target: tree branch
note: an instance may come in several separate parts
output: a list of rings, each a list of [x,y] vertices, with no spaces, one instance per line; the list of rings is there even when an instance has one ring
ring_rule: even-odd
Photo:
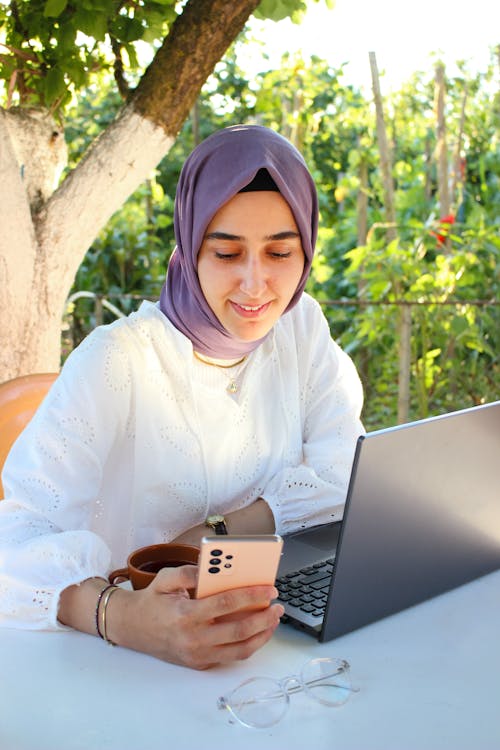
[[[158,124],[170,135],[176,135],[191,109],[202,86],[231,43],[243,28],[246,21],[261,0],[189,0],[182,13],[173,24],[169,33],[141,80],[131,100],[132,107],[143,116]]]
[[[121,47],[116,38],[110,36],[112,49],[115,58],[113,66],[114,70],[114,76],[120,95],[125,102],[130,92],[130,88],[125,76],[123,62],[121,54]]]
[[[210,72],[242,28],[248,17],[260,0],[190,0],[173,25],[168,36],[141,80],[131,99],[115,120],[92,145],[84,157],[47,202],[37,224],[37,235],[40,243],[50,255],[50,267],[59,269],[59,284],[61,284],[60,267],[61,262],[60,243],[64,243],[66,264],[63,283],[70,286],[81,260],[99,231],[168,152]]]

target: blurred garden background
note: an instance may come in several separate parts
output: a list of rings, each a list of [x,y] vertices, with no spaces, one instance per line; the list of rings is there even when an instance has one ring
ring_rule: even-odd
[[[317,183],[321,212],[318,245],[308,290],[321,304],[330,323],[332,335],[350,354],[358,366],[365,388],[364,422],[370,430],[499,399],[500,387],[500,46],[490,48],[483,68],[471,70],[466,61],[456,60],[452,70],[436,53],[432,65],[388,86],[374,54],[364,53],[371,88],[351,82],[342,63],[336,66],[321,56],[294,50],[281,53],[278,63],[256,45],[255,26],[248,24],[210,74],[171,150],[96,237],[79,268],[65,308],[61,334],[63,360],[93,327],[135,310],[143,298],[157,300],[174,245],[173,206],[176,183],[183,161],[194,146],[214,130],[236,123],[259,123],[276,129],[301,149]],[[112,64],[93,71],[77,95],[67,101],[64,113],[69,169],[74,168],[97,136],[112,122],[122,103]]]

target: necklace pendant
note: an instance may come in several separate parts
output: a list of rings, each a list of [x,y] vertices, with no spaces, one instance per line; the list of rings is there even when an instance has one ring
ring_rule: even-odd
[[[228,393],[232,395],[238,392],[238,387],[235,381],[231,380],[226,389]]]

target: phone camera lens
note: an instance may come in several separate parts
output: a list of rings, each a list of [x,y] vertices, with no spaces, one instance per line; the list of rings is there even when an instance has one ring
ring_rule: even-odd
[[[207,569],[210,574],[216,574],[220,572],[220,568],[218,567],[211,567]]]
[[[224,557],[228,560],[232,560],[233,559],[233,555],[231,554],[229,554]]]
[[[216,557],[215,558],[211,558],[209,562],[211,566],[212,565],[218,565],[221,563],[221,559]]]
[[[210,553],[212,557],[219,557],[223,555],[222,550],[218,549],[212,549]]]

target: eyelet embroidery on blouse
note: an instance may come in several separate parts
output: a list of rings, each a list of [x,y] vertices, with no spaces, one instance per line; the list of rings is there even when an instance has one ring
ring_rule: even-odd
[[[205,488],[196,482],[183,481],[175,482],[167,482],[159,489],[156,494],[152,494],[145,498],[145,504],[156,509],[156,513],[161,517],[163,508],[166,518],[171,510],[177,503],[190,512],[202,512],[205,508]]]
[[[130,388],[132,380],[131,378],[129,358],[119,347],[110,343],[105,349],[104,372],[105,383],[110,390],[116,392],[123,392]]]
[[[161,425],[158,431],[160,439],[168,443],[170,447],[188,458],[196,458],[200,461],[200,457],[196,437],[189,428],[179,425]]]
[[[40,496],[44,496],[48,512],[55,512],[60,509],[61,500],[61,496],[59,492],[53,484],[43,478],[32,475],[22,479],[21,484],[26,494],[27,499],[35,506],[40,505]]]
[[[33,603],[47,612],[49,609],[49,603],[51,596],[51,592],[45,590],[35,589],[32,601]]]
[[[104,501],[101,497],[95,498],[93,516],[96,521],[98,521],[104,517]]]
[[[67,415],[61,419],[61,425],[64,431],[69,430],[73,435],[77,435],[80,440],[87,446],[92,446],[96,439],[96,429],[89,421],[89,420],[81,416],[72,415],[74,416]]]
[[[189,445],[190,433],[179,428],[182,423],[196,426],[195,406],[186,370],[176,365],[184,355],[184,345],[153,309],[93,333],[68,359],[69,376],[60,388],[56,380],[51,412],[67,413],[64,436],[48,418],[47,431],[62,444],[54,451],[49,441],[38,457],[53,453],[67,461],[65,438],[87,432],[83,442],[96,469],[102,472],[102,486],[85,485],[84,491],[96,496],[89,520],[91,530],[83,530],[65,547],[58,542],[59,513],[69,526],[81,523],[79,506],[69,507],[66,516],[64,499],[71,496],[72,464],[61,475],[60,483],[22,466],[23,456],[16,458],[14,488],[20,499],[19,522],[10,515],[2,536],[8,546],[19,547],[19,561],[27,570],[15,585],[15,595],[5,591],[5,577],[0,595],[2,616],[15,609],[13,619],[42,626],[56,627],[50,589],[30,576],[36,560],[44,560],[45,569],[59,581],[69,564],[86,576],[108,565],[107,546],[118,559],[114,568],[123,564],[129,549],[156,541],[170,541],[188,525],[203,522],[208,499],[213,507],[220,501],[221,509],[244,507],[267,493],[282,533],[340,517],[343,486],[341,475],[350,473],[350,447],[356,441],[351,417],[358,404],[355,376],[347,366],[339,379],[339,393],[331,393],[331,382],[323,383],[328,390],[333,442],[340,435],[346,444],[333,452],[312,445],[314,472],[304,459],[302,445],[305,417],[315,397],[324,391],[301,387],[310,372],[309,353],[318,348],[314,343],[319,327],[308,302],[283,318],[255,358],[260,367],[247,380],[250,394],[269,385],[276,374],[280,376],[279,398],[259,400],[250,407],[244,389],[237,404],[226,398],[212,420],[207,414],[195,448]],[[122,416],[119,441],[105,447],[111,451],[103,457],[87,443],[93,440],[100,444],[101,426],[93,423],[83,406],[74,411],[77,421],[72,422],[66,386],[86,394],[104,376],[106,387],[97,406]],[[206,459],[230,461],[231,471],[210,477],[207,485],[198,450],[207,451]],[[22,535],[33,542],[33,549],[46,550],[22,560]],[[296,337],[306,337],[304,357],[297,359]],[[305,426],[307,437],[314,439],[312,416]],[[150,448],[144,438],[152,434],[151,421],[156,427]],[[113,494],[118,466],[120,492]],[[37,441],[43,441],[43,430],[37,426]],[[45,457],[46,476],[54,476]],[[214,450],[214,440],[222,440],[220,451]],[[134,458],[141,463],[142,472],[137,471]],[[144,348],[137,347],[137,337],[141,338]],[[255,413],[255,426],[249,417]]]
[[[237,452],[234,468],[234,472],[240,483],[244,486],[248,484],[262,473],[262,455],[258,439],[256,435],[251,435],[243,442],[238,453]]]

